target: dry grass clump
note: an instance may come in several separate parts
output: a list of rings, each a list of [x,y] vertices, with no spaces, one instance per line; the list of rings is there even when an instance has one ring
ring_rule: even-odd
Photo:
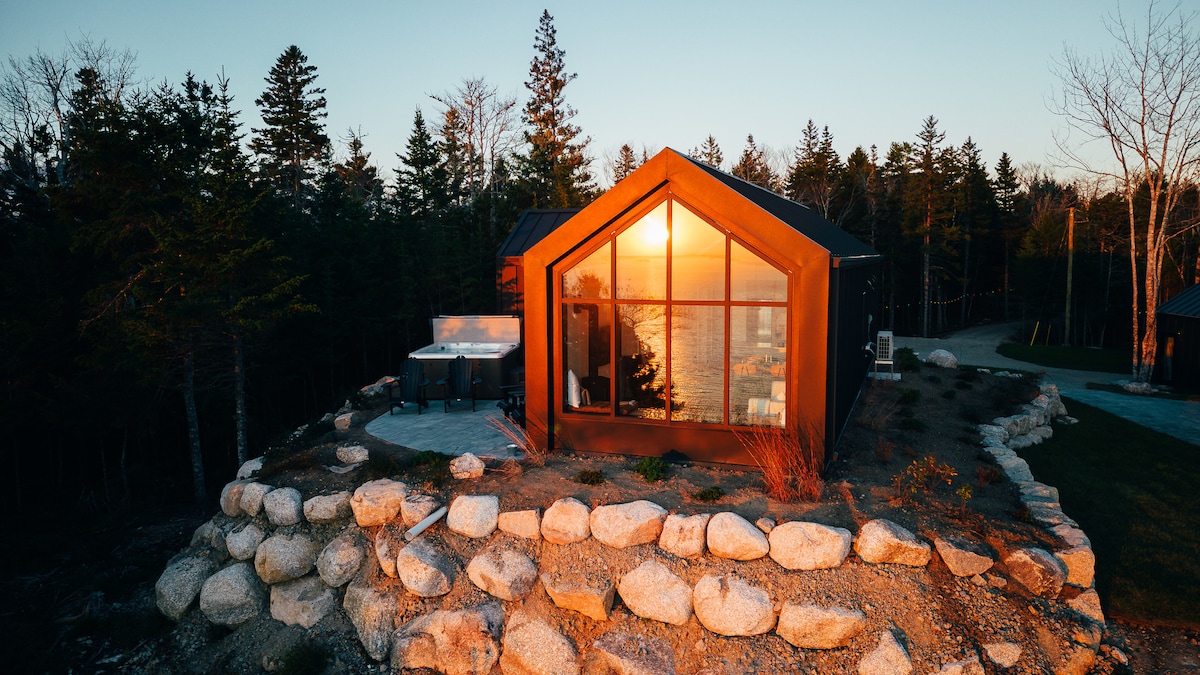
[[[885,388],[876,383],[871,382],[858,406],[858,411],[859,424],[877,433],[887,431],[892,428],[892,420],[898,409],[899,405],[895,396],[885,392]],[[892,387],[888,387],[889,392]]]
[[[824,486],[822,475],[823,446],[813,428],[807,426],[801,429],[792,425],[782,428],[774,426],[757,425],[746,432],[735,432],[737,436],[761,470],[768,495],[782,502],[804,501],[809,502],[820,501]]]
[[[534,466],[542,466],[545,462],[546,450],[538,446],[524,428],[514,423],[504,415],[489,415],[484,418],[488,427],[504,435],[508,440],[525,454],[525,462]]]

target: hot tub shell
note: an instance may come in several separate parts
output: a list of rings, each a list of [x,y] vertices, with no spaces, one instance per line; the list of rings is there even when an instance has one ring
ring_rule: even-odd
[[[410,357],[425,361],[425,374],[430,383],[428,394],[433,399],[444,398],[443,388],[435,384],[448,375],[448,362],[460,355],[465,356],[472,364],[473,373],[482,379],[475,397],[479,399],[499,399],[503,397],[503,386],[520,384],[523,370],[523,356],[521,348],[521,320],[515,316],[470,315],[466,316],[440,316],[432,319],[434,343],[409,353]]]

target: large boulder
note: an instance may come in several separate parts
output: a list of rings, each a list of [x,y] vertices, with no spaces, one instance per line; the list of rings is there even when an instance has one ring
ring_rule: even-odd
[[[196,600],[205,582],[216,570],[216,563],[208,558],[198,557],[185,557],[170,564],[160,576],[155,585],[155,592],[158,609],[172,621],[179,621]]]
[[[270,589],[270,613],[273,618],[287,625],[298,625],[307,629],[315,625],[337,606],[338,601],[337,592],[323,582],[319,576],[311,575],[295,580],[274,585]]]
[[[346,465],[356,464],[366,462],[369,458],[369,453],[368,449],[361,445],[339,446],[336,451],[336,456],[339,461]]]
[[[933,675],[986,675],[978,656],[973,656],[970,658],[945,664]]]
[[[500,666],[505,675],[578,675],[581,671],[577,661],[578,654],[574,645],[569,639],[540,618],[519,609],[510,617],[504,630],[503,647],[500,659]]]
[[[303,504],[300,492],[294,488],[286,487],[273,490],[266,494],[263,499],[263,508],[271,524],[277,527],[289,526],[300,523],[303,519]]]
[[[1010,577],[1034,595],[1050,598],[1057,597],[1067,579],[1067,568],[1052,554],[1039,547],[1028,547],[1015,550],[1003,559]]]
[[[541,540],[541,509],[524,510],[500,513],[497,520],[498,530],[520,537],[537,540]]]
[[[405,528],[411,528],[439,509],[441,504],[434,496],[422,494],[410,494],[402,501],[400,513]]]
[[[1017,664],[1022,653],[1022,647],[1018,644],[1010,642],[996,642],[981,645],[988,660],[1002,668],[1011,668]]]
[[[855,545],[855,552],[866,562],[878,564],[885,563],[900,564],[919,567],[927,565],[931,558],[931,548],[928,543],[921,541],[911,532],[890,520],[878,519],[867,522],[860,530]]]
[[[451,590],[457,570],[453,561],[429,542],[426,538],[417,538],[398,553],[396,560],[397,574],[404,585],[409,591],[421,597],[435,597],[444,595]]]
[[[733,636],[746,636],[763,634],[771,630],[777,621],[769,592],[753,586],[733,575],[714,576],[710,574],[700,579],[693,590],[693,607],[698,620],[709,630],[720,635]]]
[[[374,545],[376,557],[381,570],[385,575],[393,578],[397,577],[396,566],[396,559],[398,554],[407,544],[403,536],[407,529],[399,519],[394,519],[380,527],[376,532],[374,540]]]
[[[258,616],[264,607],[266,600],[266,593],[252,566],[247,562],[237,563],[218,572],[207,579],[200,592],[200,609],[207,619],[214,624],[230,627],[235,627]]]
[[[954,354],[944,349],[934,349],[926,357],[925,362],[932,365],[943,368],[958,369],[958,359]]]
[[[394,634],[390,664],[393,672],[400,672],[404,669],[428,668],[448,675],[488,675],[499,660],[500,648],[499,639],[504,622],[504,613],[499,603],[493,602],[457,611],[438,610],[410,621],[399,628]]]
[[[236,479],[241,480],[250,478],[255,474],[262,470],[265,460],[265,456],[262,456],[248,460],[240,466],[236,474]]]
[[[571,497],[567,497],[558,500],[545,511],[541,523],[541,535],[547,542],[555,544],[565,544],[576,543],[587,539],[590,534],[590,526],[589,519],[590,509],[583,503]]]
[[[610,618],[616,589],[608,578],[598,576],[594,577],[584,574],[582,570],[567,570],[556,572],[549,572],[541,574],[540,578],[546,591],[556,606],[578,612],[597,621],[604,621]]]
[[[1095,554],[1090,546],[1076,546],[1066,550],[1054,553],[1067,571],[1066,583],[1083,588],[1088,588],[1092,586],[1095,575]]]
[[[684,625],[692,614],[693,604],[691,587],[663,564],[653,560],[648,560],[622,577],[618,584],[618,591],[623,601],[632,613],[640,617],[677,625]]]
[[[303,502],[303,512],[306,519],[312,523],[319,524],[332,522],[348,518],[351,514],[350,502],[351,494],[343,491],[328,495],[315,496]]]
[[[254,567],[262,581],[269,584],[274,584],[302,577],[309,573],[315,565],[320,549],[314,540],[304,534],[287,535],[277,534],[263,541],[257,549],[254,561]]]
[[[449,467],[452,477],[458,480],[468,480],[481,478],[485,471],[485,463],[478,457],[471,453],[465,453],[451,460]]]
[[[347,586],[343,603],[343,608],[357,632],[359,639],[370,658],[376,661],[386,660],[390,651],[392,635],[395,629],[394,621],[398,610],[398,599],[395,594],[375,588],[361,576]]]
[[[319,554],[316,565],[320,577],[328,585],[335,588],[342,586],[352,580],[358,573],[365,558],[365,554],[360,536],[350,532],[345,532],[332,540]]]
[[[496,530],[499,512],[499,498],[494,495],[461,495],[452,502],[447,516],[446,525],[452,531],[473,538],[480,538],[488,536]]]
[[[538,566],[524,553],[512,547],[499,544],[492,544],[479,552],[467,566],[468,577],[479,588],[503,600],[516,601],[525,597],[531,590],[538,576]]]
[[[600,506],[591,511],[589,523],[591,536],[602,543],[615,548],[623,548],[657,541],[662,531],[667,511],[660,506],[646,500],[639,500],[628,503]]]
[[[712,516],[707,525],[707,545],[710,552],[719,557],[742,561],[758,559],[766,555],[771,549],[766,535],[751,523],[737,514],[730,512],[721,512]]]
[[[860,675],[907,675],[913,671],[913,667],[909,653],[890,630],[884,630],[881,634],[877,647],[869,653],[859,662],[858,671]]]
[[[687,516],[672,514],[666,517],[659,540],[659,547],[668,552],[683,558],[697,558],[703,555],[705,550],[707,525],[711,517],[710,513]]]
[[[382,525],[393,519],[400,511],[401,505],[407,494],[408,489],[406,484],[388,479],[380,479],[365,483],[357,488],[351,499],[351,508],[359,527],[370,527]]]
[[[979,545],[963,537],[953,535],[935,538],[934,545],[942,559],[953,575],[961,577],[970,577],[982,574],[990,569],[994,563],[993,558]]]
[[[250,481],[240,480],[235,480],[225,485],[220,496],[220,505],[223,513],[231,518],[239,516],[242,512],[241,505],[242,492],[245,486]]]
[[[676,675],[674,652],[669,642],[658,637],[622,632],[609,632],[594,640],[585,660],[584,671],[587,675]]]
[[[253,482],[245,485],[242,490],[240,504],[242,510],[247,514],[253,517],[258,516],[262,509],[264,496],[275,488],[269,485]]]
[[[811,603],[785,603],[780,614],[776,631],[781,637],[794,646],[805,649],[832,649],[847,646],[851,640],[866,628],[866,616],[862,611],[840,607],[821,607]]]
[[[241,527],[230,532],[225,538],[226,547],[230,555],[237,560],[247,560],[254,557],[260,544],[266,538],[266,534],[255,522],[248,522]]]
[[[848,530],[816,523],[795,521],[776,526],[768,536],[770,548],[769,556],[783,567],[790,570],[811,570],[832,568],[841,565],[849,553],[853,538]]]

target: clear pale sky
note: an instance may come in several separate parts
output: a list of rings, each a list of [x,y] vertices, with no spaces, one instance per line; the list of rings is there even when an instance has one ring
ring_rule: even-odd
[[[419,105],[429,122],[438,123],[440,107],[428,95],[455,89],[465,78],[482,77],[523,104],[535,32],[543,8],[550,9],[569,70],[579,75],[565,93],[590,144],[596,173],[623,142],[653,151],[668,146],[686,152],[714,134],[730,165],[752,133],[757,143],[790,155],[808,118],[829,129],[843,158],[856,146],[878,145],[882,156],[891,142],[912,140],[929,114],[937,117],[950,145],[972,137],[990,168],[1005,150],[1018,165],[1031,161],[1050,168],[1054,133],[1063,123],[1047,108],[1058,84],[1050,66],[1068,44],[1086,54],[1100,54],[1113,46],[1101,19],[1117,9],[1116,0],[1037,0],[913,2],[886,1],[630,2],[619,0],[547,4],[543,1],[404,2],[124,1],[0,0],[0,54],[21,58],[40,50],[59,55],[68,40],[84,35],[136,52],[139,77],[150,82],[181,82],[188,69],[211,83],[224,68],[247,131],[261,123],[254,103],[275,60],[289,44],[297,44],[316,68],[328,100],[327,130],[342,157],[347,129],[361,129],[373,161],[391,176]],[[1144,0],[1121,5],[1127,16],[1145,15]]]

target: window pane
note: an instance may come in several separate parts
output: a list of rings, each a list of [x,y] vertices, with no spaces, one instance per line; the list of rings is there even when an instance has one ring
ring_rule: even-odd
[[[738,301],[787,302],[787,279],[786,275],[734,240],[731,244],[731,300]]]
[[[563,274],[563,287],[562,294],[564,298],[584,298],[605,299],[610,298],[611,278],[611,244],[605,242],[603,246]]]
[[[701,219],[678,202],[674,202],[671,215],[672,297],[676,300],[725,300],[725,234]]]
[[[731,307],[730,336],[730,353],[729,416],[731,425],[768,424],[783,426],[785,422],[786,382],[786,335],[787,311],[785,307],[736,307]]]
[[[619,414],[650,419],[664,419],[666,370],[665,356],[666,350],[665,305],[638,304],[634,305],[617,305],[618,318],[617,333],[619,356],[619,368],[618,381]]]
[[[618,235],[616,239],[616,251],[617,297],[631,299],[665,299],[666,283],[667,205],[665,201]]]
[[[611,380],[611,305],[606,303],[563,303],[563,374],[564,410],[570,412],[601,413],[605,414],[611,411],[611,396],[609,384]]]
[[[699,306],[673,305],[671,327],[671,420],[722,424],[724,384],[724,306]]]

